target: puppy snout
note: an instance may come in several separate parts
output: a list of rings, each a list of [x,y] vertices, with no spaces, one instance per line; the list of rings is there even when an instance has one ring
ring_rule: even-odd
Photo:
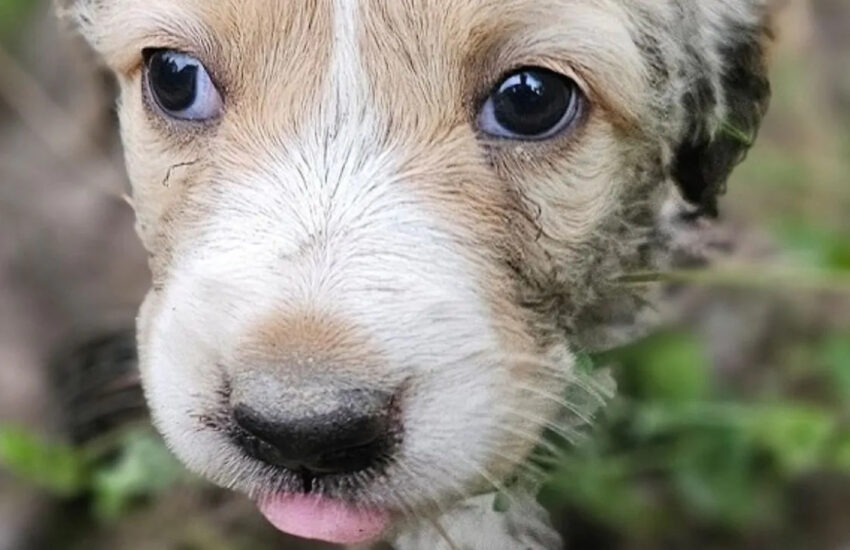
[[[234,421],[241,431],[237,441],[250,456],[265,463],[310,476],[352,474],[379,465],[391,452],[396,429],[393,425],[392,395],[383,391],[355,390],[340,393],[334,396],[335,408],[321,414],[297,414],[277,415],[263,412],[248,402],[237,404],[233,410]]]

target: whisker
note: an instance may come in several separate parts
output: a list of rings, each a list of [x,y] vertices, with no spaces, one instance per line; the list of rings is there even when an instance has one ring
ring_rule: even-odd
[[[511,408],[502,408],[500,411],[517,417],[530,422],[534,423],[543,428],[548,432],[564,440],[564,442],[570,445],[574,445],[578,442],[579,434],[555,423],[555,422],[531,415],[525,413]],[[539,439],[544,439],[546,434],[542,434]]]
[[[437,532],[440,536],[447,544],[451,550],[460,550],[458,546],[452,540],[448,533],[440,524],[437,518],[431,518],[428,520],[431,525]]]
[[[499,425],[498,429],[535,445],[538,447],[542,447],[549,451],[555,456],[562,454],[563,450],[546,440],[538,434],[529,433],[521,430],[515,429],[509,426],[503,425]]]
[[[503,494],[510,499],[512,503],[516,503],[512,495],[502,483],[492,476],[492,474],[485,468],[477,465],[472,461],[463,456],[456,456],[469,467],[474,470],[495,490],[501,494]]]
[[[504,360],[522,364],[532,365],[540,369],[547,375],[566,384],[568,389],[579,389],[591,397],[600,405],[604,405],[612,396],[612,391],[594,375],[572,368],[565,370],[563,366],[549,359],[522,354],[506,355]]]
[[[573,414],[583,423],[588,425],[592,424],[592,418],[584,411],[583,411],[577,406],[566,399],[546,391],[523,384],[516,384],[516,387],[521,390],[528,392],[543,398],[556,404],[562,408]]]
[[[559,449],[557,454],[550,454],[554,451],[549,450],[550,456],[541,455],[542,450],[538,449],[527,455],[508,454],[498,449],[498,445],[499,441],[494,440],[492,445],[488,452],[488,457],[500,459],[507,461],[515,468],[530,470],[536,477],[548,477],[548,471],[542,468],[542,466],[552,466],[558,464],[563,454],[563,450]],[[527,441],[534,443],[538,441],[537,439],[523,438]]]
[[[435,508],[439,515],[443,515],[447,513],[444,505],[440,503],[436,497],[431,495],[431,491],[423,491],[422,495],[423,494],[426,500],[428,500]],[[411,480],[415,480],[416,477],[412,471],[403,463],[399,461],[398,465],[406,474]],[[462,498],[466,498],[466,494]]]
[[[499,451],[492,451],[489,454],[490,457],[505,460],[515,465],[514,467],[515,475],[525,480],[534,482],[538,482],[548,477],[549,473],[537,464],[530,462],[528,457],[518,457],[509,455]]]
[[[390,486],[389,491],[395,504],[395,508],[399,509],[402,513],[406,522],[413,522],[419,519],[413,508],[409,505],[407,501],[396,488]]]

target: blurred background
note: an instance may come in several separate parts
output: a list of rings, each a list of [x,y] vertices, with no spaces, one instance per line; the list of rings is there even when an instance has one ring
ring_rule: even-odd
[[[566,452],[541,495],[572,548],[598,549],[850,549],[850,0],[791,0],[782,16],[773,70],[774,102],[759,142],[730,185],[720,222],[705,229],[702,239],[724,256],[713,269],[677,276],[664,309],[669,322],[643,342],[593,358],[597,366],[611,369],[620,387],[619,395],[584,440]],[[44,0],[0,0],[0,549],[146,549],[211,550],[316,548],[276,535],[243,498],[220,492],[184,473],[147,424],[133,364],[132,328],[135,311],[149,280],[144,255],[134,236],[115,125],[112,83],[94,63],[85,47],[55,23]]]

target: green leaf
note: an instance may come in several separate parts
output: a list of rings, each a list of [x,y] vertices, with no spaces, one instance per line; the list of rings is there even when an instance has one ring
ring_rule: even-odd
[[[644,440],[649,438],[702,432],[708,430],[712,433],[739,432],[744,428],[747,417],[752,415],[752,407],[732,403],[712,402],[698,403],[664,404],[642,404],[634,409],[630,417],[632,429],[630,433]]]
[[[496,493],[493,503],[493,510],[498,513],[505,513],[509,511],[510,507],[510,497],[500,491]]]
[[[21,28],[22,20],[28,16],[35,4],[34,0],[0,0],[0,34],[5,35]]]
[[[591,375],[594,371],[595,366],[593,358],[587,353],[583,351],[575,352],[575,369],[579,372],[585,374]]]
[[[674,470],[673,477],[680,497],[684,499],[690,509],[698,512],[701,516],[718,520],[726,524],[741,524],[760,514],[753,500],[755,493],[754,484],[756,480],[751,469],[754,450],[741,433],[728,430],[705,430],[685,433],[676,444],[671,456]]]
[[[809,472],[823,466],[825,463],[830,442],[837,432],[837,420],[827,411],[797,405],[783,404],[764,408],[753,417],[751,423],[751,434],[757,444],[769,452],[785,475],[793,476]]]
[[[828,367],[830,377],[833,383],[833,387],[838,396],[846,407],[850,407],[850,336],[844,336],[842,337],[834,337],[827,341],[822,350],[824,363]]]
[[[632,481],[632,463],[612,457],[591,453],[586,455],[576,455],[566,458],[550,478],[540,497],[543,503],[552,506],[569,503],[584,510],[599,521],[620,528],[639,531],[644,531],[652,527],[655,521],[650,518],[652,507],[647,500],[648,496]]]
[[[785,222],[778,228],[778,235],[786,246],[807,266],[830,270],[845,271],[850,270],[850,234],[814,224],[810,222]]]
[[[48,442],[23,429],[7,427],[0,427],[0,465],[16,476],[63,497],[75,496],[85,491],[89,478],[89,466],[81,452],[69,446]]]
[[[850,434],[844,434],[844,436],[836,445],[833,455],[832,466],[842,473],[850,476]]]
[[[658,334],[624,352],[623,361],[625,373],[638,397],[649,400],[670,403],[685,403],[703,401],[710,396],[713,384],[710,363],[701,344],[695,336],[685,333],[669,332]]]
[[[184,469],[169,452],[159,437],[149,430],[141,429],[126,434],[117,460],[109,466],[100,469],[93,478],[94,503],[96,515],[103,520],[114,520],[119,518],[135,500],[161,493],[172,487],[186,476]]]

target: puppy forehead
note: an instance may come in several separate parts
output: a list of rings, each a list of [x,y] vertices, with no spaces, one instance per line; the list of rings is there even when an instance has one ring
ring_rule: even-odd
[[[117,0],[106,7],[97,3],[96,9],[107,11],[117,18],[138,20],[137,27],[188,23],[191,18],[222,35],[244,38],[273,27],[279,31],[298,27],[330,24],[334,17],[361,18],[371,31],[385,31],[394,33],[408,29],[398,27],[412,27],[416,30],[425,30],[424,25],[436,26],[457,31],[476,29],[487,23],[498,26],[509,25],[516,22],[552,22],[552,18],[572,20],[584,12],[601,10],[611,13],[621,10],[623,2],[612,0],[394,0],[292,0],[220,0],[214,3],[203,0]],[[265,36],[271,43],[280,35],[273,34]],[[417,39],[427,43],[429,36],[419,35]]]
[[[611,63],[611,57],[619,56],[624,63],[630,61],[629,36],[626,27],[631,4],[613,0],[293,0],[221,0],[213,3],[203,0],[117,0],[111,4],[92,3],[97,7],[80,9],[104,15],[90,30],[108,58],[112,53],[117,69],[134,70],[139,47],[178,47],[211,57],[212,64],[228,70],[233,78],[252,72],[264,76],[286,76],[285,70],[298,66],[312,73],[327,68],[333,49],[354,45],[368,56],[378,55],[390,63],[384,69],[431,69],[445,61],[457,65],[465,60],[485,61],[484,56],[505,46],[529,50],[529,57],[570,53],[577,57],[576,65],[583,65],[582,55],[602,54],[600,63]],[[341,34],[357,34],[354,44]],[[95,18],[82,14],[83,25]],[[507,59],[516,63],[534,60]],[[384,73],[385,78],[398,76]]]

